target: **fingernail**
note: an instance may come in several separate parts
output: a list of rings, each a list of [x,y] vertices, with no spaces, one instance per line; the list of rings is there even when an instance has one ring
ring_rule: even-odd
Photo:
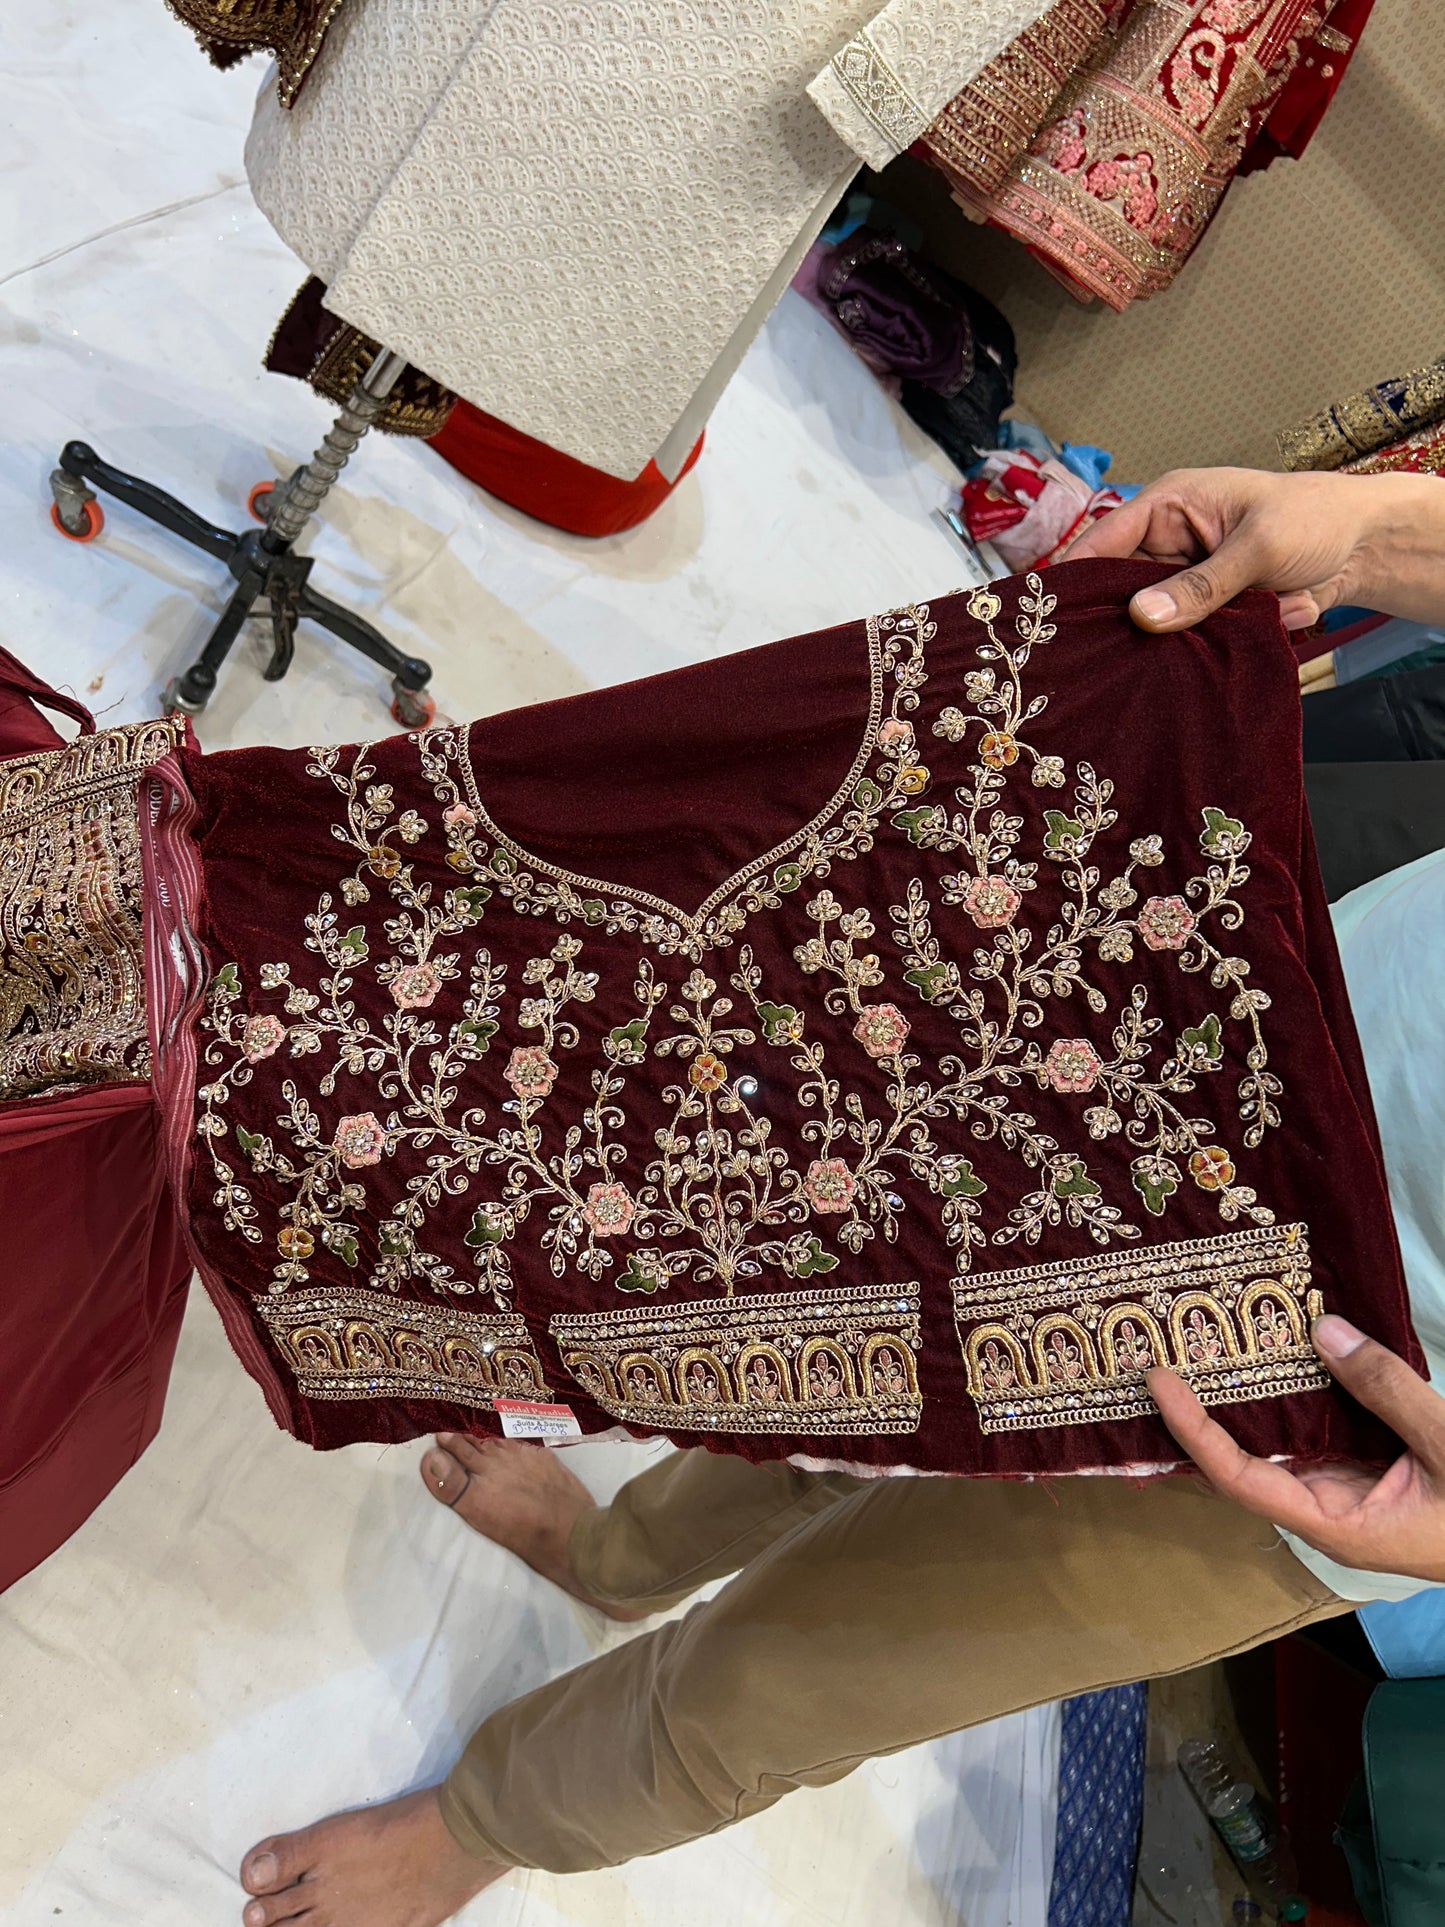
[[[455,1439],[455,1435],[449,1432],[441,1432],[436,1435],[437,1444],[445,1448],[450,1447],[453,1443]]]
[[[243,1911],[243,1920],[247,1927],[264,1927],[265,1911],[263,1905],[258,1901],[252,1900]]]
[[[258,1856],[251,1863],[248,1870],[249,1877],[258,1884],[267,1885],[275,1881],[279,1872],[277,1858],[272,1854],[266,1853]],[[262,1908],[259,1913],[265,1913]]]
[[[1177,605],[1175,599],[1163,589],[1154,588],[1140,592],[1133,598],[1133,608],[1138,615],[1151,622],[1162,623],[1173,619],[1177,614]]]
[[[1366,1341],[1366,1336],[1337,1314],[1326,1314],[1314,1320],[1311,1336],[1316,1349],[1327,1356],[1342,1359],[1348,1357]]]

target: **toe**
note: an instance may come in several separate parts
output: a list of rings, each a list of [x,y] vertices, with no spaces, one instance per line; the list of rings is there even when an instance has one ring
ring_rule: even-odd
[[[424,1455],[421,1465],[422,1479],[428,1491],[443,1504],[453,1507],[466,1489],[469,1478],[467,1470],[450,1451],[438,1447],[430,1450]]]
[[[505,1441],[489,1437],[477,1438],[462,1434],[445,1433],[438,1435],[438,1446],[448,1454],[466,1471],[473,1473],[494,1469],[497,1457],[512,1449]]]
[[[303,1833],[269,1837],[253,1847],[243,1860],[240,1878],[246,1893],[256,1896],[269,1896],[290,1888],[312,1872],[312,1855],[307,1851],[308,1835]]]
[[[307,1884],[302,1886],[294,1886],[282,1892],[248,1900],[242,1912],[243,1927],[283,1927],[286,1922],[306,1922],[309,1926],[315,1920]]]

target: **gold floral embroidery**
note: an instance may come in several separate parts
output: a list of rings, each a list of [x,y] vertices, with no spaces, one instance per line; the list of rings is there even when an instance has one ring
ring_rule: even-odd
[[[922,1409],[914,1355],[920,1346],[918,1285],[911,1283],[780,1293],[597,1314],[556,1315],[550,1328],[567,1368],[597,1404],[623,1422],[679,1430],[820,1434],[909,1432],[917,1429]]]
[[[955,1280],[954,1307],[972,1394],[986,1434],[1148,1416],[1155,1410],[1142,1374],[1150,1365],[1168,1365],[1185,1377],[1205,1404],[1222,1404],[1324,1387],[1330,1382],[1309,1344],[1309,1323],[1323,1307],[1319,1292],[1312,1289],[1306,1226],[1295,1224],[1281,1228],[1254,1228],[1196,1240]]]
[[[145,771],[177,747],[183,736],[176,723],[159,721],[81,736],[62,749],[0,763],[0,1098],[15,1098],[92,1082],[149,1077],[141,914],[141,870],[137,818],[139,784]]]
[[[719,1287],[717,1300],[614,1314],[620,1321],[779,1316],[852,1302],[846,1268],[875,1238],[894,1243],[907,1208],[931,1212],[962,1283],[995,1251],[1063,1227],[1124,1254],[1187,1185],[1227,1222],[1274,1222],[1237,1167],[1282,1120],[1263,1027],[1269,1001],[1227,941],[1243,928],[1249,830],[1221,807],[1203,810],[1197,860],[1180,864],[1157,833],[1137,836],[1110,860],[1113,785],[1084,760],[1072,768],[1033,740],[1049,698],[1026,687],[1034,655],[1053,640],[1055,599],[1029,576],[1006,629],[1000,595],[978,590],[966,605],[979,630],[975,664],[930,725],[943,744],[972,746],[962,782],[935,797],[916,722],[934,624],[926,606],[897,611],[868,624],[872,698],[863,749],[831,804],[797,835],[718,889],[697,912],[544,864],[499,831],[483,804],[461,730],[410,738],[431,805],[402,809],[367,747],[312,750],[307,772],[334,789],[342,812],[332,831],[352,864],[305,922],[316,974],[284,962],[261,964],[254,988],[228,963],[212,983],[199,1129],[207,1143],[225,1228],[272,1253],[275,1297],[320,1290],[312,1271],[323,1252],[378,1296],[413,1285],[444,1299],[481,1293],[506,1313],[519,1241],[534,1240],[555,1276],[580,1275],[647,1298],[686,1282]],[[885,964],[873,913],[822,886],[801,906],[812,935],[765,966],[743,934],[810,881],[822,882],[886,836],[918,864],[883,924],[896,954]],[[1118,974],[1137,959],[1201,982],[1194,1018],[1168,1035],[1145,987]],[[554,925],[552,945],[509,969],[478,938],[486,918],[504,909]],[[609,1029],[579,1024],[616,952],[587,942],[620,935],[634,1002]],[[274,1117],[258,1118],[243,1097],[258,1065],[284,1051],[294,1061]],[[1235,1136],[1199,1109],[1196,1092],[1236,1058]],[[1117,1136],[1129,1146],[1129,1193],[1110,1197],[1087,1149]],[[371,1205],[368,1173],[405,1156],[405,1195],[383,1214]],[[1061,901],[1048,928],[1029,927],[1026,906],[1051,867]],[[1017,1188],[974,1168],[975,1143],[1001,1146],[1020,1175]],[[469,1217],[449,1256],[432,1222],[460,1198]],[[926,1066],[915,1038],[921,1009],[951,1042]],[[1079,1130],[1047,1129],[1022,1100],[1032,1087]],[[362,972],[387,994],[381,1019],[362,1016],[355,993]],[[561,1069],[585,1050],[588,1096],[578,1105]],[[1084,1372],[1089,1346],[1060,1325],[1064,1364]],[[687,1383],[673,1378],[640,1404],[686,1404]],[[655,1149],[641,1169],[628,1169],[639,1122]],[[716,1380],[720,1405],[748,1404],[737,1378]],[[819,1010],[841,1022],[850,1043],[818,1037]],[[1063,1013],[1075,997],[1094,1021],[1092,1039]],[[861,1396],[837,1407],[877,1430]],[[497,1068],[480,1103],[478,1068],[490,1052]],[[1170,884],[1149,896],[1145,878],[1169,864]],[[780,1409],[808,1391],[780,1377]],[[771,1272],[785,1287],[777,1296],[750,1287]],[[379,894],[387,914],[351,923]],[[729,972],[702,968],[737,945]],[[1052,801],[1025,812],[1018,789]]]
[[[455,1308],[402,1303],[386,1295],[354,1290],[318,1290],[258,1301],[261,1316],[306,1397],[327,1400],[394,1398],[437,1399],[489,1410],[497,1398],[531,1398],[547,1390],[541,1365],[521,1317],[514,1313],[477,1314]]]

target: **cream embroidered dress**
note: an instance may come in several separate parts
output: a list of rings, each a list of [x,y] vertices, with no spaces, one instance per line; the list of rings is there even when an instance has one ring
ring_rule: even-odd
[[[273,76],[263,89],[246,155],[255,198],[282,237],[329,287],[327,306],[490,414],[588,464],[627,479],[656,457],[665,474],[676,471],[730,376],[861,161],[880,167],[922,133],[944,103],[1044,9],[1034,0],[834,0],[551,0],[353,0],[340,11],[295,106],[282,107]]]

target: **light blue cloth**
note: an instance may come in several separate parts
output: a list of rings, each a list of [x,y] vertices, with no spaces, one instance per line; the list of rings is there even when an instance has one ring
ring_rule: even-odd
[[[1132,1684],[1066,1700],[1061,1719],[1057,1841],[1046,1927],[1124,1927],[1130,1918],[1143,1806],[1146,1715],[1146,1688]]]
[[[1399,619],[1393,619],[1350,642],[1338,646],[1335,651],[1335,676],[1339,684],[1357,681],[1379,673],[1409,656],[1445,643],[1445,628]]]
[[[1391,1203],[1399,1237],[1414,1324],[1425,1351],[1435,1388],[1445,1394],[1445,850],[1419,859],[1346,895],[1331,910],[1380,1128]],[[1356,1601],[1402,1599],[1427,1590],[1423,1581],[1344,1568],[1286,1535],[1298,1558],[1343,1597]]]
[[[1445,1587],[1434,1586],[1407,1599],[1376,1602],[1359,1608],[1357,1616],[1384,1671],[1393,1678],[1445,1677]]]

